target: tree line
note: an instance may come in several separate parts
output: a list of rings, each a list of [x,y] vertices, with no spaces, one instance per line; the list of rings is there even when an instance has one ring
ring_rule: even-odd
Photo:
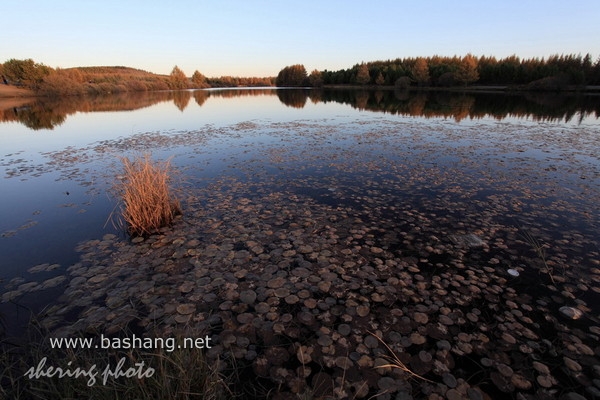
[[[363,62],[346,69],[334,71],[314,69],[309,75],[302,63],[284,67],[276,77],[239,77],[225,76],[208,78],[197,70],[189,77],[176,65],[169,75],[160,75],[137,69],[125,67],[96,67],[52,68],[31,59],[22,60],[12,59],[0,64],[1,83],[18,85],[32,90],[39,94],[52,96],[162,90],[193,89],[215,87],[249,87],[270,86],[313,87],[343,85],[376,86],[393,86],[400,90],[412,87],[447,87],[472,85],[505,86],[523,88],[529,90],[560,90],[575,86],[600,85],[600,58],[593,63],[591,55],[553,55],[547,58],[534,58],[522,59],[515,55],[500,59],[486,56],[477,57],[471,54],[463,56],[444,57],[440,56],[400,58],[385,61]]]
[[[315,70],[308,74],[302,64],[283,67],[276,80],[277,86],[365,85],[380,86],[394,86],[400,89],[415,86],[449,87],[453,86],[482,85],[517,86],[533,90],[559,90],[571,86],[600,85],[600,58],[593,63],[590,53],[585,56],[577,55],[553,55],[547,58],[532,58],[522,59],[515,55],[500,59],[486,56],[477,57],[471,54],[463,56],[444,57],[440,56],[400,58],[384,61],[378,61],[356,64],[350,68],[333,71],[326,70],[320,71]]]
[[[160,75],[137,69],[122,66],[110,67],[94,67],[52,68],[31,59],[22,60],[10,59],[0,65],[1,84],[11,84],[30,89],[40,95],[56,96],[128,92],[143,91],[193,89],[216,87],[244,87],[273,86],[275,82],[275,77],[240,77],[224,76],[212,78],[208,78],[197,70],[189,77],[176,65],[169,75]]]

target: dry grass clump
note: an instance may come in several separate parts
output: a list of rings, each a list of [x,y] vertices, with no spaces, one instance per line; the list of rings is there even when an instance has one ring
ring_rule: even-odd
[[[160,162],[154,162],[148,154],[131,159],[125,157],[121,159],[124,166],[124,176],[119,190],[122,201],[122,215],[128,231],[133,236],[142,236],[151,234],[166,226],[170,225],[176,215],[181,213],[180,203],[173,195],[171,190],[172,172],[170,161]]]

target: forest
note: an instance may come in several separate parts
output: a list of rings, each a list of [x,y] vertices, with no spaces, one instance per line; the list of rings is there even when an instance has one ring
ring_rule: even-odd
[[[346,69],[334,71],[314,69],[309,75],[302,63],[284,67],[276,77],[241,77],[225,76],[208,78],[197,70],[189,77],[176,65],[168,76],[122,66],[103,67],[52,68],[31,59],[22,60],[10,59],[0,65],[1,83],[14,85],[32,90],[38,95],[55,96],[167,90],[231,87],[263,87],[267,86],[310,87],[354,86],[369,87],[393,87],[400,90],[409,88],[490,87],[513,90],[546,91],[578,90],[600,85],[600,58],[594,62],[591,55],[553,55],[547,58],[532,58],[522,59],[515,55],[501,59],[485,56],[477,57],[471,54],[463,56],[444,57],[440,56],[403,58],[384,61],[363,62]]]
[[[176,65],[169,75],[162,75],[123,66],[105,67],[52,68],[31,59],[22,60],[10,59],[0,65],[0,75],[4,84],[10,84],[30,89],[38,95],[47,96],[55,96],[114,93],[145,91],[189,89],[196,89],[214,87],[240,87],[273,86],[275,79],[271,77],[240,77],[224,76],[212,78],[208,78],[196,70],[190,78]]]
[[[277,86],[330,86],[334,85],[385,86],[393,86],[397,88],[420,87],[462,87],[470,85],[500,86],[526,90],[563,90],[573,87],[600,85],[600,58],[593,63],[591,55],[554,55],[547,58],[536,58],[522,59],[515,55],[500,59],[485,56],[479,57],[468,54],[464,56],[444,57],[440,56],[407,58],[356,64],[350,68],[336,71],[322,71],[314,70],[308,75],[303,65],[298,64],[282,68],[276,80]]]

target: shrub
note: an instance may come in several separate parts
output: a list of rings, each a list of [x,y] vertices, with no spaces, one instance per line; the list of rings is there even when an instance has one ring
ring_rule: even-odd
[[[568,82],[568,78],[564,75],[557,76],[552,76],[543,78],[530,82],[526,87],[527,90],[536,91],[560,91],[566,89]]]
[[[441,75],[438,79],[438,85],[441,86],[446,87],[450,87],[456,85],[456,81],[455,74],[454,72],[446,72]]]
[[[78,95],[85,93],[85,86],[72,74],[70,74],[61,70],[57,70],[49,74],[39,86],[38,89],[38,93],[47,96],[53,96]]]
[[[149,154],[136,157],[133,161],[128,158],[122,158],[124,169],[124,176],[119,190],[122,198],[122,216],[130,236],[142,236],[151,234],[166,226],[171,224],[175,216],[181,213],[180,203],[172,194],[170,186],[172,179],[172,169],[169,161],[163,162],[153,162]]]
[[[395,89],[398,90],[408,90],[410,86],[411,82],[410,78],[406,76],[402,76],[395,81]]]
[[[143,81],[137,80],[130,80],[125,82],[125,85],[127,89],[127,91],[144,91],[148,90],[146,85]]]

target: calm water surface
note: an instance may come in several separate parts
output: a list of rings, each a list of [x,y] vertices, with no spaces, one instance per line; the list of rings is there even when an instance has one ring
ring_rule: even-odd
[[[468,214],[479,214],[487,222],[528,226],[545,243],[558,246],[563,262],[581,269],[582,281],[592,286],[584,295],[597,298],[599,251],[600,154],[597,145],[600,141],[599,97],[532,96],[528,98],[498,94],[399,94],[392,92],[316,92],[293,90],[256,89],[140,94],[17,105],[1,110],[0,135],[0,295],[13,291],[13,295],[4,298],[0,310],[14,325],[20,309],[40,310],[61,293],[62,284],[46,288],[39,286],[32,292],[19,287],[29,282],[42,282],[62,274],[78,260],[77,243],[110,234],[125,235],[109,221],[117,203],[110,190],[120,172],[119,157],[151,152],[155,159],[171,159],[182,172],[184,185],[202,187],[226,177],[301,193],[324,203],[369,208],[368,196],[376,199],[378,210],[390,210],[393,205],[410,203],[415,209],[445,215],[443,225],[469,219]],[[489,210],[494,210],[492,219],[485,218]],[[48,263],[47,267],[31,268]]]

